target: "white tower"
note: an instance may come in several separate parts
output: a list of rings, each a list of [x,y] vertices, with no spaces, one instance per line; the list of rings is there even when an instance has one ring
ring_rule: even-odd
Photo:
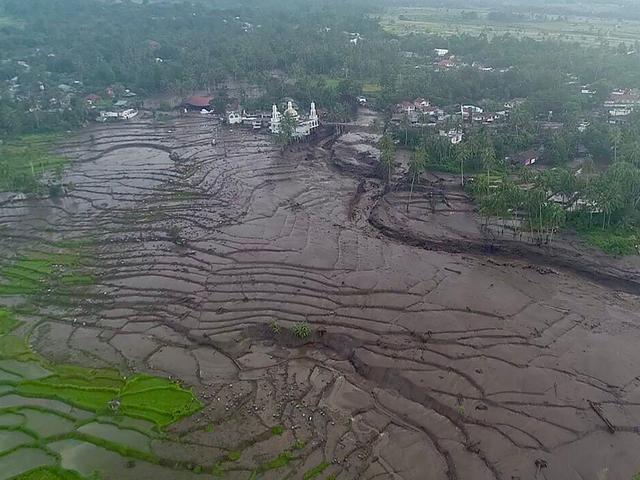
[[[278,134],[280,130],[281,115],[276,105],[274,104],[272,108],[272,116],[270,124],[270,131],[275,134]]]
[[[311,102],[310,114],[309,118],[311,123],[311,128],[315,128],[318,127],[318,116],[317,114],[315,102]]]

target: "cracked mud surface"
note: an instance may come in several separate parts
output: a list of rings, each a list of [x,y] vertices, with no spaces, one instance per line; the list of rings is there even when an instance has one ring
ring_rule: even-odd
[[[478,254],[430,251],[384,236],[368,222],[370,184],[354,210],[352,201],[360,181],[332,168],[328,150],[304,145],[282,156],[267,136],[220,126],[194,116],[160,125],[140,122],[95,129],[65,143],[63,152],[76,160],[66,176],[76,187],[60,202],[26,201],[0,205],[3,261],[27,249],[61,240],[94,239],[96,286],[66,310],[51,309],[31,337],[36,350],[52,359],[171,375],[194,387],[206,408],[171,428],[172,447],[155,446],[164,457],[186,462],[218,461],[233,451],[241,455],[224,473],[224,478],[247,479],[256,468],[290,451],[284,466],[261,471],[259,479],[298,478],[327,462],[319,478],[356,479],[628,479],[640,469],[640,348],[640,302],[638,296],[609,288],[564,270],[549,275],[525,262],[501,263]],[[307,321],[313,332],[307,343],[296,338],[288,329]],[[588,402],[595,402],[615,428],[613,435]],[[182,162],[170,161],[170,151],[178,151]]]

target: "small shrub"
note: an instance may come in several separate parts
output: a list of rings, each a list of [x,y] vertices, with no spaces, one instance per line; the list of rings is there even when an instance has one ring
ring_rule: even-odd
[[[300,339],[306,339],[310,337],[312,332],[311,333],[311,328],[309,324],[306,322],[302,322],[297,324],[293,327],[293,331],[294,335]]]
[[[232,451],[227,454],[228,461],[229,460],[234,462],[239,460],[241,456],[241,452],[237,451]]]
[[[270,328],[272,333],[276,335],[280,333],[281,329],[281,328],[279,324],[276,320],[273,320],[270,324]]]
[[[64,194],[64,189],[62,185],[57,183],[55,184],[51,184],[48,189],[49,191],[49,196],[52,198],[59,198],[63,196]]]
[[[272,427],[271,431],[273,435],[277,435],[279,436],[283,434],[284,432],[284,427],[281,425],[277,425],[273,427]]]

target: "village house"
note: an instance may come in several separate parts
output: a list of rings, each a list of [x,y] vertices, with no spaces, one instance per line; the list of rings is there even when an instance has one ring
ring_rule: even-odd
[[[472,64],[472,68],[473,67],[479,70],[479,71],[490,72],[494,71],[494,69],[493,67],[484,65],[478,62],[473,62]]]
[[[525,103],[527,99],[523,98],[515,98],[506,102],[505,101],[504,108],[507,110],[511,110]]]
[[[414,103],[409,101],[404,101],[398,104],[397,104],[395,109],[396,113],[410,115],[416,111],[416,107]]]
[[[628,89],[626,90],[614,90],[604,103],[604,106],[607,110],[609,117],[609,122],[614,124],[625,120],[633,112],[636,107],[640,105],[640,91]]]
[[[182,104],[182,107],[187,110],[195,110],[200,111],[203,109],[210,109],[210,103],[214,98],[211,96],[200,96],[194,95],[186,98]]]
[[[531,166],[537,163],[541,156],[541,151],[537,149],[530,149],[508,157],[507,156],[505,160],[515,166]]]
[[[102,99],[99,95],[95,94],[90,94],[85,97],[85,99],[86,103],[90,106],[94,106],[102,101]]]
[[[461,105],[461,113],[463,121],[473,121],[475,116],[477,120],[475,121],[481,121],[482,119],[479,115],[484,113],[483,109],[474,105]]]
[[[443,57],[449,54],[449,50],[447,49],[439,48],[435,48],[434,51],[435,54],[440,57]]]
[[[448,131],[442,130],[438,131],[440,136],[446,138],[454,145],[458,144],[462,142],[464,137],[463,131],[456,129],[452,129]]]
[[[451,69],[457,66],[453,57],[449,58],[440,60],[434,63],[436,71],[445,70]]]
[[[592,90],[589,85],[583,85],[581,88],[581,94],[584,95],[594,96],[597,92],[596,90]]]

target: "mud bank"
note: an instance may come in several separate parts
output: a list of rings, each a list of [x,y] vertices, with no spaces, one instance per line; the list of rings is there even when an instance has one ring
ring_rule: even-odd
[[[638,369],[640,362],[640,300],[635,295],[560,268],[553,274],[522,262],[498,261],[479,250],[459,253],[441,243],[471,242],[478,235],[472,222],[435,222],[428,198],[415,194],[405,221],[415,230],[439,228],[440,249],[426,249],[384,236],[367,222],[379,185],[337,171],[332,164],[330,144],[323,142],[283,153],[264,135],[223,127],[195,115],[161,125],[143,122],[98,128],[67,143],[62,149],[77,160],[66,174],[76,186],[58,205],[47,201],[12,202],[1,209],[0,265],[10,264],[21,252],[48,249],[90,237],[93,285],[67,302],[42,294],[22,321],[34,329],[32,345],[47,358],[92,366],[109,366],[170,376],[195,389],[205,408],[170,428],[166,445],[153,445],[160,457],[204,466],[206,473],[232,479],[314,478],[359,479],[528,479],[569,480],[629,478],[638,471],[640,411]],[[388,194],[371,216],[394,228],[407,199]],[[180,154],[181,162],[170,162],[166,148],[117,148],[134,144],[158,144]],[[441,209],[466,209],[454,199]],[[103,478],[120,478],[104,467]],[[6,304],[20,299],[0,297]]]
[[[396,203],[388,197],[382,199],[372,211],[369,220],[372,225],[385,235],[407,244],[426,249],[459,254],[469,254],[493,257],[500,259],[526,262],[539,266],[563,269],[577,274],[612,288],[635,294],[640,294],[640,269],[597,252],[584,245],[573,246],[561,237],[548,246],[541,246],[524,241],[510,240],[492,235],[485,229],[481,229],[476,215],[468,215],[467,221],[478,226],[477,235],[464,237],[448,236],[440,236],[436,228],[431,232],[412,228],[411,223],[406,221],[403,202]],[[431,218],[425,217],[424,222],[429,223]]]

